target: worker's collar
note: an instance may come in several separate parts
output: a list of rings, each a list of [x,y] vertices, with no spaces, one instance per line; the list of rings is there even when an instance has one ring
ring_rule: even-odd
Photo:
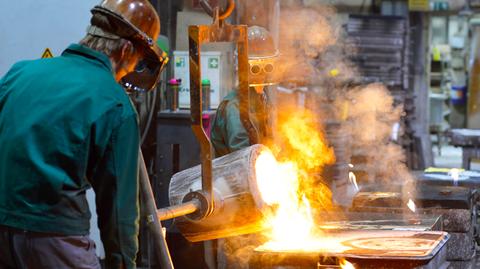
[[[110,60],[108,56],[103,53],[78,44],[71,44],[62,54],[63,56],[72,55],[77,56],[81,56],[100,63],[111,71],[112,71],[112,65]]]

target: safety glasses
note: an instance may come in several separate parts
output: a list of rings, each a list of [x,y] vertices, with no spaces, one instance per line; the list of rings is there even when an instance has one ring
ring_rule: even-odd
[[[255,75],[257,75],[261,73],[262,71],[265,73],[272,73],[274,70],[274,65],[271,63],[256,63],[252,65],[250,65],[250,72]]]

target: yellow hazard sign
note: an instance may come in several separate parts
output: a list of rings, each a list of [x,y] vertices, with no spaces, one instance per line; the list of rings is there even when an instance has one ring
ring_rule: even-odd
[[[53,55],[50,49],[48,48],[46,48],[41,57],[42,58],[53,58]]]

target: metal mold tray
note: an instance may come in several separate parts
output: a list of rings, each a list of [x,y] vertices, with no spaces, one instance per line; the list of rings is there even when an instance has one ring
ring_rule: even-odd
[[[318,268],[322,261],[333,257],[345,259],[353,263],[358,268],[400,268],[404,269],[409,268],[444,268],[445,264],[446,256],[444,247],[449,238],[448,234],[444,232],[387,231],[383,230],[378,231],[372,230],[359,230],[355,231],[344,231],[332,232],[325,235],[325,241],[329,242],[328,249],[319,250],[309,252],[301,251],[266,251],[258,248],[251,259],[250,268],[301,268]]]

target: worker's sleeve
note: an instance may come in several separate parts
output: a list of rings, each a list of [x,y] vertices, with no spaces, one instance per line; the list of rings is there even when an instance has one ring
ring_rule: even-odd
[[[4,86],[5,82],[3,82],[7,79],[6,78],[7,75],[6,75],[2,77],[0,77],[0,91]]]
[[[135,268],[135,260],[138,249],[139,211],[138,161],[139,141],[139,134],[137,121],[135,115],[122,120],[118,125],[114,127],[106,146],[103,150],[101,160],[95,170],[95,175],[91,183],[96,194],[96,202],[99,227],[106,254],[106,268]]]
[[[4,95],[6,90],[4,89],[6,88],[5,84],[4,80],[5,82],[5,76],[1,78],[0,79],[0,99],[2,99]]]
[[[7,82],[11,81],[16,72],[21,69],[20,68],[26,63],[23,61],[22,61],[14,64],[7,72],[3,77],[0,77],[0,98],[3,97],[2,93],[6,93],[5,92],[7,86]]]
[[[230,152],[233,152],[250,146],[250,142],[248,134],[243,125],[241,121],[239,108],[237,102],[230,102],[226,107],[226,138],[227,146]]]

